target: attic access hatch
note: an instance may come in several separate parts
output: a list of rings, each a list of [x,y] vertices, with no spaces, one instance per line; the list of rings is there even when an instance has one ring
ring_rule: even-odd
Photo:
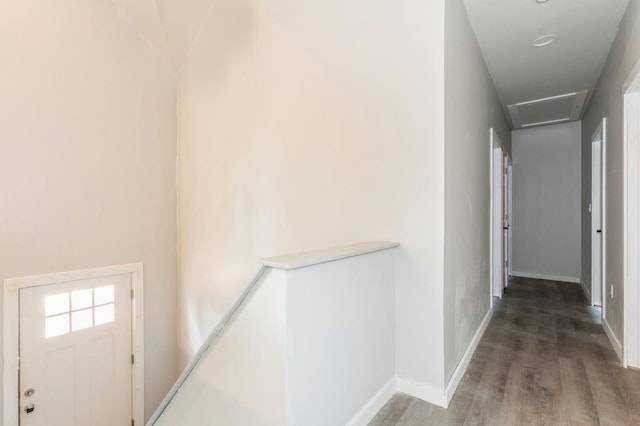
[[[580,120],[582,117],[588,94],[588,90],[584,90],[551,97],[544,98],[508,105],[507,107],[514,131],[515,130],[544,125]]]

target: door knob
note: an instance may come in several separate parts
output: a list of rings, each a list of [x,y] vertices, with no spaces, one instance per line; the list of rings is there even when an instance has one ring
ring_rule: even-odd
[[[25,413],[29,414],[35,410],[35,405],[32,403],[28,403],[24,408]]]

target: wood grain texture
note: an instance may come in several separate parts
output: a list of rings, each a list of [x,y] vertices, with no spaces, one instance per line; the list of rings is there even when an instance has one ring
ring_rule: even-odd
[[[601,325],[600,309],[589,306],[578,284],[523,278],[512,279],[503,300],[496,300],[494,316],[473,357],[448,410],[402,394],[395,395],[372,421],[369,426],[393,425],[640,425],[640,371],[623,368]]]

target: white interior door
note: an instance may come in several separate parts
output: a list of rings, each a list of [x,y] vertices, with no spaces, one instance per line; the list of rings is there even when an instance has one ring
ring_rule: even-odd
[[[507,206],[508,228],[507,235],[507,275],[508,277],[512,275],[513,251],[513,166],[510,160],[508,167],[507,178],[507,195],[508,193]]]
[[[20,426],[98,426],[131,425],[132,414],[131,287],[131,274],[115,275],[19,289],[19,343],[20,365],[19,382]]]
[[[591,304],[597,306],[601,306],[603,302],[602,281],[603,238],[602,201],[602,181],[602,142],[603,140],[602,127],[600,126],[593,136],[592,143],[592,177],[591,200],[591,278]]]
[[[501,141],[492,128],[491,135],[491,223],[490,229],[491,239],[491,270],[492,296],[502,298],[504,287],[504,228],[504,156]]]
[[[510,261],[508,249],[508,241],[510,222],[508,206],[510,198],[508,187],[508,180],[509,156],[505,154],[503,162],[503,175],[502,180],[503,196],[502,200],[503,224],[503,240],[502,244],[503,250],[503,287],[506,288],[508,284],[508,278],[509,274],[508,267]]]

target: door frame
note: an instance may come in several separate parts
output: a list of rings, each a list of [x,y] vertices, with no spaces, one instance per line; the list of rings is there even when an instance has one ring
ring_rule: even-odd
[[[514,195],[513,188],[513,161],[511,157],[509,157],[507,176],[507,189],[508,197],[507,202],[508,232],[507,256],[508,262],[508,269],[507,273],[508,277],[512,276],[513,254],[513,199]],[[508,288],[508,281],[507,286]]]
[[[495,207],[499,202],[504,206],[502,181],[504,174],[504,152],[501,140],[493,128],[490,128],[490,177],[489,181],[490,191],[490,216],[489,214],[490,230],[490,288],[491,306],[493,306],[493,297],[497,297],[502,298],[504,286],[503,278],[504,257],[503,236],[503,222],[504,214],[502,211],[498,213]],[[500,245],[500,259],[495,259],[495,241]],[[500,164],[495,164],[499,153]],[[500,185],[497,184],[498,175],[500,180]]]
[[[504,151],[503,169],[503,198],[502,202],[503,206],[503,243],[502,247],[503,253],[503,288],[508,288],[508,279],[510,275],[509,269],[511,262],[509,247],[510,229],[511,219],[509,211],[509,205],[511,201],[511,196],[509,184],[509,175],[510,165],[512,161],[510,155]]]
[[[624,254],[623,258],[624,266],[624,313],[622,362],[624,366],[640,367],[640,269],[638,263],[640,257],[640,192],[640,59],[630,73],[622,89],[624,96],[624,170],[623,174],[624,180]]]
[[[590,288],[591,296],[591,305],[602,305],[602,317],[606,318],[605,312],[606,298],[605,284],[606,270],[606,173],[606,147],[607,121],[604,117],[601,122],[593,133],[591,140],[591,170],[592,168],[591,177],[591,284]],[[594,246],[597,225],[594,220],[596,210],[599,210],[600,221],[599,225],[600,229],[600,248],[599,259]],[[595,186],[594,153],[599,153],[599,171],[598,175],[600,183],[598,188]],[[594,196],[596,188],[599,192],[599,206],[594,206]],[[593,272],[598,261],[599,260],[599,270],[597,274]],[[599,275],[599,283],[595,282]]]
[[[20,289],[64,282],[122,274],[131,274],[132,290],[132,315],[131,319],[132,339],[131,346],[135,361],[132,366],[132,415],[136,425],[144,425],[144,362],[143,267],[142,263],[129,264],[103,267],[59,273],[5,279],[3,283],[4,301],[4,320],[3,383],[4,387],[3,398],[3,425],[8,426],[17,426],[19,422],[19,320],[19,293]]]

